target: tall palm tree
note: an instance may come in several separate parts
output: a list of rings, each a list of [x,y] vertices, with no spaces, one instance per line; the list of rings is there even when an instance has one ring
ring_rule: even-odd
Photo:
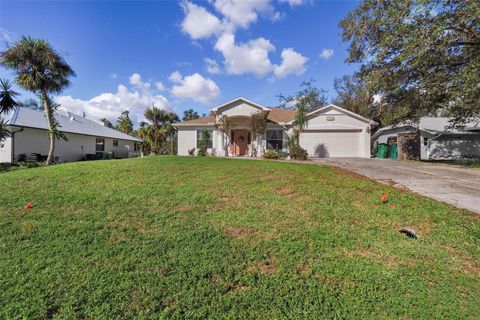
[[[147,137],[147,141],[151,146],[152,151],[159,152],[168,137],[170,140],[170,153],[173,154],[173,138],[175,130],[172,124],[179,121],[178,115],[175,113],[166,111],[153,106],[145,110],[144,117],[151,123],[143,131]]]
[[[50,145],[46,165],[52,164],[54,158],[55,140],[58,133],[57,126],[54,116],[55,111],[48,94],[57,94],[67,87],[71,84],[69,78],[75,75],[71,67],[66,63],[61,54],[54,50],[48,41],[25,36],[4,51],[0,53],[0,62],[5,68],[16,70],[16,75],[15,79],[18,85],[29,91],[39,94],[45,107],[45,113],[49,129],[49,135]]]
[[[12,83],[6,79],[0,79],[0,142],[1,142],[11,135],[10,134],[9,130],[7,130],[5,121],[2,118],[2,113],[6,113],[16,108],[19,104],[15,101],[15,97],[19,94],[12,89]]]

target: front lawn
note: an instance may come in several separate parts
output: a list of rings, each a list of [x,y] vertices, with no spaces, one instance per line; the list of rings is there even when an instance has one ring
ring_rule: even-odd
[[[318,165],[212,158],[149,157],[125,160],[84,162],[8,172],[0,174],[0,318],[118,319],[135,318],[147,319],[170,318],[318,319],[329,318],[478,319],[480,315],[480,220],[478,216],[418,195],[375,183],[361,177]],[[420,234],[420,240],[413,240],[398,232],[402,226],[410,226]],[[388,193],[390,201],[387,205],[379,202],[383,191]],[[32,210],[23,209],[27,201],[32,203]]]

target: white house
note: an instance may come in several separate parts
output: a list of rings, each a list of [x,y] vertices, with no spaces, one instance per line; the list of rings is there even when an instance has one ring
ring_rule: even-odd
[[[476,123],[467,123],[463,129],[455,129],[450,127],[450,118],[442,117],[423,117],[417,122],[404,123],[396,126],[389,126],[379,129],[372,137],[372,143],[375,145],[381,143],[387,143],[392,140],[395,141],[399,133],[418,133],[418,140],[420,158],[423,160],[432,160],[436,159],[441,160],[457,159],[476,158],[480,158],[480,126]]]
[[[65,162],[78,161],[89,155],[104,153],[111,153],[114,158],[123,158],[136,151],[141,140],[77,115],[68,112],[56,113],[55,117],[60,126],[59,130],[65,134],[69,141],[56,140],[55,155],[57,161]],[[7,129],[11,132],[11,136],[0,143],[0,161],[9,163],[20,159],[27,154],[38,154],[44,156],[48,154],[49,143],[47,122],[43,112],[25,108],[17,108],[6,117]]]
[[[208,152],[218,156],[224,156],[224,142],[227,137],[216,129],[216,122],[224,115],[230,118],[235,125],[229,134],[229,156],[241,156],[248,155],[250,148],[254,147],[258,151],[256,156],[261,156],[262,150],[273,150],[286,151],[285,141],[288,134],[292,133],[295,111],[281,108],[268,108],[259,104],[240,97],[222,104],[212,109],[209,116],[174,124],[178,131],[178,155],[188,155],[188,150],[197,149],[202,130],[208,129],[211,133]],[[352,112],[331,104],[309,113],[307,117],[308,123],[300,138],[300,145],[307,150],[309,157],[370,157],[370,126],[372,121]],[[259,141],[252,141],[251,134],[247,126],[247,118],[255,112],[268,112],[267,131]]]

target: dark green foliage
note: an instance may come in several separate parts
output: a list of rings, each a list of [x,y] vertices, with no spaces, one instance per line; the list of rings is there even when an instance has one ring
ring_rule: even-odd
[[[114,127],[112,123],[107,119],[105,118],[103,118],[99,120],[100,122],[104,124],[104,126],[105,126],[109,128],[114,129]]]
[[[364,0],[339,24],[343,31],[343,39],[350,44],[348,62],[361,63],[361,75],[369,84],[373,92],[381,94],[383,103],[387,104],[389,113],[395,122],[408,119],[415,119],[427,115],[436,115],[438,111],[456,118],[456,122],[462,123],[480,112],[480,7],[480,1],[410,0],[401,1],[393,0],[384,1],[372,0]]]
[[[200,117],[197,112],[190,108],[190,109],[184,111],[184,115],[182,119],[182,121],[186,121],[190,120],[197,119]]]
[[[270,159],[280,159],[281,157],[279,153],[277,151],[273,150],[269,150],[262,154],[263,158]]]
[[[197,153],[197,156],[205,156],[207,155],[208,143],[209,139],[211,138],[209,130],[203,129],[201,134],[201,138],[199,142]]]
[[[176,148],[176,141],[175,137],[176,131],[172,124],[179,121],[179,116],[175,113],[166,111],[153,106],[145,110],[144,115],[149,123],[142,122],[139,129],[134,133],[140,138],[144,139],[148,152],[159,154],[169,153],[173,155]]]
[[[480,312],[479,244],[480,226],[478,216],[412,193],[318,165],[252,160],[235,160],[210,157],[170,157],[166,156],[109,161],[83,162],[0,173],[0,319],[359,319],[475,319]],[[414,241],[397,232],[402,226],[412,226],[421,238]],[[387,206],[378,199],[386,191],[390,200]],[[33,208],[27,211],[23,208],[29,201]]]
[[[290,148],[289,149],[289,155],[291,159],[298,160],[307,160],[308,154],[306,150],[297,145],[295,145]]]
[[[13,86],[11,82],[5,79],[0,79],[0,116],[4,113],[11,111],[20,105],[17,103],[15,99],[18,95],[18,93],[13,90],[12,87]]]
[[[133,130],[133,123],[129,116],[129,111],[126,110],[121,113],[117,120],[116,129],[117,130],[124,133],[128,134],[132,134]]]

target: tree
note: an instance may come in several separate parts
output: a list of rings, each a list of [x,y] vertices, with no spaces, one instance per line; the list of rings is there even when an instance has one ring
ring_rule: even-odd
[[[127,110],[121,113],[117,120],[116,129],[117,130],[126,134],[132,134],[133,130],[133,123],[129,116],[129,111]]]
[[[216,125],[216,127],[219,132],[223,134],[224,138],[223,140],[224,142],[224,147],[225,157],[228,157],[228,148],[230,144],[230,132],[233,128],[234,127],[233,123],[230,118],[225,115],[223,115],[217,120]]]
[[[378,123],[382,126],[390,124],[386,118],[385,113],[385,104],[379,102],[375,102],[374,96],[367,86],[366,82],[357,72],[352,75],[346,75],[341,78],[334,79],[334,87],[337,93],[337,96],[334,101],[334,104],[343,108],[361,115]]]
[[[56,141],[55,133],[59,125],[55,125],[54,112],[49,94],[57,94],[67,87],[71,84],[69,79],[76,74],[65,61],[61,55],[53,49],[48,41],[29,37],[23,37],[0,54],[0,62],[5,68],[16,70],[16,75],[15,80],[19,86],[40,96],[44,105],[45,113],[49,130],[49,138],[50,144],[46,164],[52,164],[54,159],[55,139]]]
[[[304,107],[307,112],[311,112],[320,108],[326,105],[328,100],[327,95],[327,91],[323,89],[318,88],[313,85],[315,81],[313,79],[309,81],[305,81],[300,84],[300,90],[293,95],[287,96],[281,95],[283,94],[278,95],[281,102],[282,107],[287,108],[291,108],[296,109],[299,102]]]
[[[146,141],[149,151],[155,153],[159,154],[165,146],[168,140],[169,144],[170,153],[173,154],[174,146],[174,138],[175,130],[172,124],[179,121],[178,115],[152,106],[151,108],[147,108],[144,113],[144,117],[149,121],[149,124],[144,123],[139,130],[139,136]]]
[[[346,62],[361,63],[361,75],[372,87],[373,92],[380,94],[395,122],[410,119],[414,119],[442,111],[454,116],[454,123],[461,123],[480,113],[480,31],[480,1],[441,0],[369,1],[364,0],[340,22],[344,42],[349,42],[349,55]]]
[[[6,128],[6,124],[2,116],[2,115],[15,109],[19,104],[15,101],[15,97],[19,94],[12,89],[12,83],[5,79],[0,79],[0,142],[1,142],[10,136],[10,131]]]
[[[190,109],[184,111],[184,115],[182,119],[182,121],[186,121],[190,120],[197,119],[200,117],[197,112],[190,108]]]
[[[201,137],[199,143],[197,154],[199,156],[205,156],[207,155],[208,143],[211,137],[210,133],[207,129],[203,129],[201,135]]]
[[[114,129],[115,128],[111,122],[107,119],[105,118],[103,118],[99,120],[102,124],[103,122],[103,125],[109,128],[110,128]]]
[[[251,153],[251,157],[256,157],[257,153],[257,148],[259,137],[265,133],[267,128],[267,121],[268,113],[263,111],[257,112],[252,114],[247,120],[247,126],[251,132],[252,138],[252,142],[255,141],[255,147],[253,142],[252,144]]]
[[[322,107],[327,104],[326,90],[317,88],[313,86],[314,79],[306,82],[301,82],[301,90],[290,96],[278,95],[280,99],[281,105],[285,108],[293,108],[296,112],[296,116],[295,116],[293,133],[294,139],[298,146],[301,132],[305,129],[308,121],[307,114]]]
[[[41,110],[43,111],[44,109],[41,104],[37,100],[30,98],[19,103],[20,107],[31,108],[29,109],[37,110]]]

